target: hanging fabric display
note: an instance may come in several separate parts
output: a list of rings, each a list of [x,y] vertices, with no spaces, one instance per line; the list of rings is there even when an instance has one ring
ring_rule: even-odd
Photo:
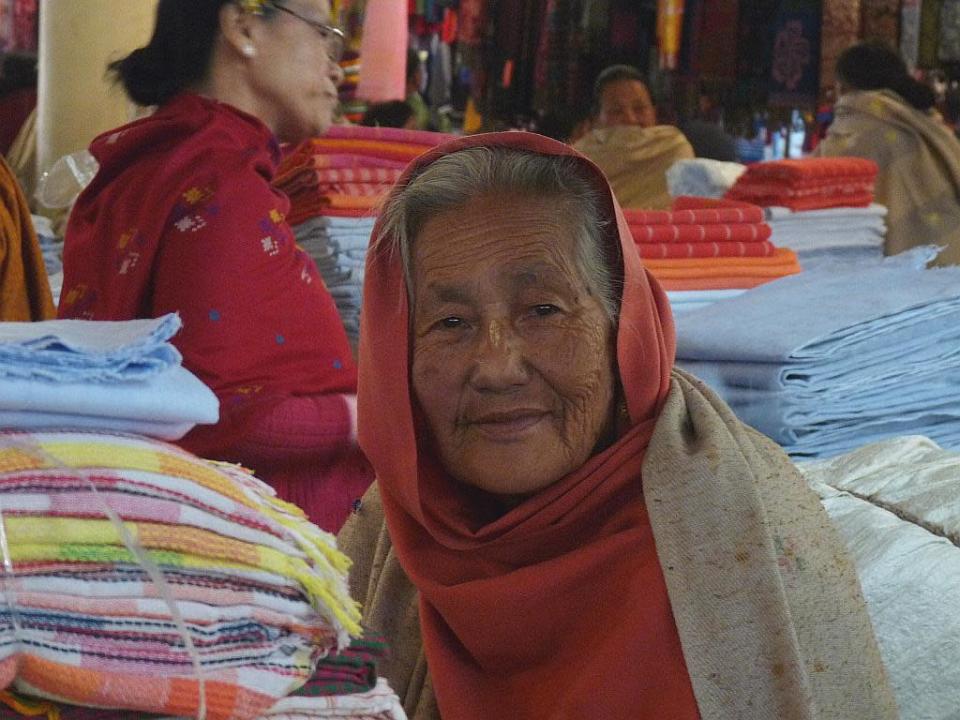
[[[673,70],[677,68],[680,47],[684,8],[684,0],[658,0],[657,23],[657,34],[659,50],[660,65],[661,69]]]
[[[35,53],[37,49],[37,34],[38,0],[0,0],[0,53]]]
[[[940,16],[944,0],[921,0],[920,19],[920,29],[918,63],[919,68],[931,68],[937,66],[937,48],[940,37]]]
[[[362,66],[357,93],[358,97],[371,102],[383,102],[403,99],[405,95],[406,65],[406,56],[408,40],[407,25],[407,0],[369,0],[366,6],[360,52]]]
[[[911,71],[918,67],[919,57],[921,0],[904,0],[901,10],[901,21],[900,52]]]
[[[960,0],[944,0],[940,15],[939,60],[946,63],[960,62]]]
[[[805,105],[815,103],[819,88],[822,11],[820,0],[782,0],[773,27],[773,42],[770,102],[788,105]]]

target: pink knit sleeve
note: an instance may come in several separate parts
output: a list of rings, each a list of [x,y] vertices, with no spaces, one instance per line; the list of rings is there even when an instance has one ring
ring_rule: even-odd
[[[245,463],[255,468],[262,465],[295,464],[320,460],[356,446],[355,408],[355,395],[329,394],[331,395],[288,397],[251,417],[245,423],[245,431],[231,451]]]

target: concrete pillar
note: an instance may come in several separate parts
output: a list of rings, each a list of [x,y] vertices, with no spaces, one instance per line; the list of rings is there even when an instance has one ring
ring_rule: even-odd
[[[40,173],[45,172],[60,156],[85,148],[97,134],[127,122],[131,116],[132,109],[121,89],[105,76],[106,63],[119,58],[148,41],[152,32],[157,0],[42,0],[39,27],[39,69],[37,123],[37,165]]]
[[[824,0],[823,7],[822,39],[821,48],[821,88],[828,88],[834,86],[836,60],[844,49],[858,41],[861,27],[861,0]]]

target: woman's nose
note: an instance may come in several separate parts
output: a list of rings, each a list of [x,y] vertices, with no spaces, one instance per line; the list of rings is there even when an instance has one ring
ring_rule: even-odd
[[[529,375],[523,352],[523,343],[506,322],[492,321],[485,327],[478,340],[475,354],[471,381],[475,388],[482,391],[501,391],[510,389],[528,382]]]
[[[329,71],[329,75],[335,87],[338,87],[343,81],[345,76],[343,68],[336,62],[330,58],[329,63],[330,67]]]

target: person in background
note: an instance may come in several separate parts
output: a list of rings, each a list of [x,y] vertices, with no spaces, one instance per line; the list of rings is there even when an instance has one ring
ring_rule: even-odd
[[[12,170],[0,155],[0,321],[39,321],[51,319],[56,316],[49,281],[38,238],[34,228],[26,198]]]
[[[373,127],[386,127],[412,129],[417,129],[417,121],[413,110],[406,101],[390,101],[371,105],[365,112],[361,120],[361,125]]]
[[[579,111],[566,108],[558,108],[544,114],[537,122],[536,131],[541,135],[570,144],[577,143],[590,129],[592,120],[589,111]]]
[[[601,72],[594,85],[592,129],[576,142],[574,147],[598,165],[607,176],[621,205],[631,208],[667,209],[673,201],[668,193],[665,173],[677,160],[695,157],[691,145],[677,127],[657,124],[656,109],[640,72],[631,66],[614,65]]]
[[[141,106],[158,105],[156,113],[96,138],[89,149],[100,165],[97,175],[77,200],[66,229],[60,317],[118,321],[179,312],[184,328],[174,339],[186,366],[215,391],[221,403],[220,423],[196,428],[179,443],[199,455],[243,464],[272,485],[281,497],[297,504],[319,525],[335,532],[373,478],[355,440],[356,368],[336,307],[310,257],[297,246],[286,219],[290,201],[269,184],[281,158],[280,142],[294,143],[323,133],[332,122],[342,73],[337,61],[342,50],[342,32],[330,25],[328,0],[160,0],[151,42],[110,66],[131,99]]]
[[[35,58],[12,54],[0,56],[0,156],[7,153],[24,123],[37,105],[37,62]]]
[[[415,48],[409,47],[407,53],[406,76],[406,96],[405,100],[412,110],[415,120],[413,129],[424,130],[430,129],[430,110],[420,91],[423,81],[423,67],[419,53]]]
[[[737,158],[734,138],[724,132],[720,124],[719,109],[715,104],[713,98],[705,92],[701,92],[698,98],[698,107],[695,115],[679,123],[679,128],[690,143],[697,158],[704,158],[728,162],[735,162]]]
[[[412,720],[583,720],[724,719],[892,720],[898,715],[852,562],[816,495],[777,445],[742,423],[706,385],[674,368],[675,336],[669,301],[643,266],[624,216],[600,170],[568,146],[527,131],[468,136],[445,144],[416,159],[389,197],[372,236],[365,279],[359,402],[361,437],[378,479],[338,537],[338,546],[352,558],[351,591],[363,603],[367,627],[388,637],[392,657],[381,667]]]
[[[833,123],[815,153],[821,156],[854,156],[874,160],[879,166],[875,192],[876,202],[888,207],[885,253],[890,256],[918,245],[934,244],[945,247],[934,262],[939,265],[960,264],[960,142],[934,111],[935,95],[932,89],[911,77],[903,60],[896,51],[880,42],[868,41],[847,48],[837,59],[838,96]]]

